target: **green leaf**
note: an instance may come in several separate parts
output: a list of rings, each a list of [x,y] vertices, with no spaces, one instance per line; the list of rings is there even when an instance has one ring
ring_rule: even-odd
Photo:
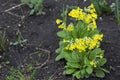
[[[89,59],[91,60],[95,60],[97,56],[97,54],[101,54],[99,53],[104,52],[99,48],[98,48],[94,49],[94,50],[90,52]]]
[[[87,67],[86,70],[87,73],[90,74],[93,72],[93,68],[91,67]]]
[[[23,43],[27,42],[27,39],[25,39],[20,42]]]
[[[77,38],[77,32],[75,27],[74,29],[71,33],[73,38]]]
[[[89,65],[89,61],[90,62],[85,56],[84,59],[84,63],[85,65]]]
[[[33,15],[35,11],[33,8],[30,12],[30,15]]]
[[[66,61],[70,62],[74,62],[72,63],[76,62],[74,63],[80,62],[80,57],[78,53],[69,51],[66,51],[66,52],[65,56],[64,54]]]
[[[89,76],[91,75],[87,74],[86,73],[85,78],[89,78]]]
[[[80,71],[76,71],[73,75],[73,77],[76,77],[78,79],[82,78],[81,77]]]
[[[70,59],[69,53],[67,52],[66,52],[63,48],[57,57],[56,56],[56,61],[60,61],[59,60],[64,58],[65,59]]]
[[[88,31],[86,29],[86,24],[80,21],[79,21],[77,25],[76,26],[76,30],[78,37],[81,37],[82,38],[88,35],[87,33]]]
[[[88,33],[88,37],[91,37],[95,35],[95,34],[99,34],[99,32],[96,28],[95,30],[93,30]]]
[[[66,63],[69,68],[79,68],[80,70],[81,66],[80,63],[76,62],[68,62]]]
[[[96,65],[100,66],[103,66],[107,61],[105,58],[101,58],[103,59],[100,59],[98,64]]]
[[[80,62],[80,58],[78,53],[74,51],[73,53],[72,51],[71,58],[71,62]]]
[[[33,4],[29,4],[29,6],[31,9],[35,6]]]
[[[59,61],[60,59],[65,58],[60,54],[56,57],[55,61]]]
[[[58,33],[57,31],[57,36],[61,38],[66,39],[67,35],[66,37],[66,32],[64,31],[59,31]]]
[[[81,77],[83,78],[86,73],[86,71],[87,70],[83,69],[81,71]]]
[[[69,53],[67,52],[64,54],[63,55],[66,61],[71,61],[71,55],[70,57],[71,53],[70,51]]]
[[[94,72],[96,72],[96,76],[102,78],[106,77],[105,76],[105,73],[101,70],[99,69]]]
[[[56,53],[60,53],[61,51],[61,47],[55,50]]]
[[[76,69],[68,69],[64,71],[64,74],[70,74],[74,73]]]
[[[109,73],[111,72],[103,68],[99,68],[102,70],[107,73]]]
[[[96,59],[97,55],[95,51],[92,51],[90,54],[89,58],[91,61]]]

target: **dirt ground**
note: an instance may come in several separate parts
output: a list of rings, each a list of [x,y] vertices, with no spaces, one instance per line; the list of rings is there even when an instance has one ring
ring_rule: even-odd
[[[0,0],[0,31],[1,31],[5,30],[9,42],[12,42],[17,40],[16,33],[19,29],[24,38],[28,40],[26,44],[23,46],[8,46],[8,50],[6,54],[5,59],[10,61],[10,64],[2,68],[0,68],[0,80],[5,80],[6,77],[9,70],[10,66],[23,66],[28,63],[34,63],[29,59],[28,55],[33,55],[34,59],[40,62],[40,63],[36,77],[41,80],[49,80],[49,78],[52,78],[52,80],[77,80],[69,76],[67,76],[62,74],[64,69],[64,61],[62,61],[56,62],[55,59],[56,55],[55,50],[58,46],[59,39],[56,35],[57,31],[58,31],[57,26],[55,22],[56,19],[59,18],[63,8],[67,5],[78,5],[81,7],[86,6],[84,5],[89,5],[90,2],[88,1],[84,3],[83,4],[83,0],[45,0],[44,3],[44,12],[47,14],[36,16],[37,15],[29,16],[29,12],[30,10],[27,5],[23,5],[12,10],[8,12],[4,11],[7,10],[13,6],[21,4],[19,0]],[[83,80],[120,80],[120,36],[120,26],[117,25],[117,22],[113,14],[105,14],[105,13],[101,16],[102,18],[103,19],[98,19],[97,23],[99,28],[103,33],[105,35],[102,44],[101,48],[105,50],[105,56],[108,60],[107,64],[105,66],[106,69],[110,70],[110,74],[106,74],[106,77],[102,79],[98,78],[91,77],[88,79],[80,79]],[[37,57],[36,51],[40,50],[43,56],[39,57]],[[109,4],[110,3],[115,0],[109,0]],[[38,50],[35,49],[37,48]]]

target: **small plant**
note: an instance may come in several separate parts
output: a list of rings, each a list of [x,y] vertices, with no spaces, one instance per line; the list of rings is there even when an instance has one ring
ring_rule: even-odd
[[[119,26],[120,24],[120,0],[116,0],[115,3],[115,15],[117,19]]]
[[[35,76],[36,72],[36,69],[35,71],[31,65],[29,65],[25,68],[13,68],[13,66],[10,70],[10,74],[11,75],[7,76],[6,80],[36,80]]]
[[[79,7],[73,9],[68,13],[69,10],[67,9],[62,13],[63,20],[58,19],[57,18],[56,23],[60,25],[57,27],[62,30],[57,33],[58,37],[60,37],[59,47],[56,51],[57,54],[58,52],[58,56],[56,57],[56,61],[58,61],[62,59],[64,59],[67,61],[65,66],[66,70],[65,69],[64,74],[72,75],[78,79],[83,78],[87,78],[91,76],[95,76],[103,78],[104,76],[105,78],[105,73],[103,72],[109,72],[102,67],[106,62],[107,61],[104,57],[104,49],[103,51],[100,47],[101,42],[103,38],[103,34],[97,29],[96,21],[97,17],[96,11],[93,4],[92,4],[86,8],[82,9]],[[69,24],[67,21],[69,18]]]
[[[5,52],[6,51],[7,43],[7,39],[5,33],[6,32],[1,32],[0,35],[0,52]]]
[[[43,9],[43,0],[21,0],[21,2],[26,4],[31,8],[30,15],[33,15],[35,13],[38,15],[44,14]]]
[[[5,33],[6,32],[1,32],[0,35],[0,60],[2,58],[5,51],[6,51],[7,45],[7,39]]]
[[[10,45],[15,45],[13,46],[19,45],[23,46],[23,44],[27,42],[27,39],[24,39],[20,31],[18,29],[18,32],[16,33],[18,40],[14,42],[10,42]]]
[[[104,12],[111,13],[112,11],[113,10],[109,7],[107,2],[105,1],[107,0],[89,0],[94,4],[97,14],[100,15],[101,15],[103,11]]]

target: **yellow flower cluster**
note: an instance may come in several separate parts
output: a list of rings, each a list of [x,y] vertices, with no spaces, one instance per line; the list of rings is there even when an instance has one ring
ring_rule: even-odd
[[[79,52],[85,51],[89,49],[90,50],[94,49],[96,46],[98,48],[100,45],[101,40],[102,42],[103,34],[99,35],[100,34],[97,34],[92,37],[93,38],[87,37],[76,39],[74,42],[70,41],[66,41],[68,40],[62,42],[68,42],[71,44],[67,45],[68,46],[64,48],[71,51],[72,51],[76,49],[80,51]]]
[[[77,19],[75,20],[80,20],[88,24],[91,24],[89,25],[88,25],[88,29],[87,30],[93,29],[91,30],[93,30],[97,28],[96,23],[97,15],[93,4],[92,4],[86,8],[85,6],[84,10],[80,9],[79,7],[76,9],[71,10],[69,14],[67,15],[72,16],[70,17]]]
[[[77,9],[73,9],[68,15],[76,19],[77,20],[83,20],[84,19],[84,15],[83,10],[78,7]]]

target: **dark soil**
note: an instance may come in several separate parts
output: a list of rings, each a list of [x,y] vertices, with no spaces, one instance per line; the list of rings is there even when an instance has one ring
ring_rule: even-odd
[[[29,16],[29,10],[28,6],[24,5],[16,8],[10,11],[12,14],[5,12],[4,11],[12,7],[13,6],[20,4],[20,0],[0,0],[0,29],[1,31],[5,30],[9,42],[13,42],[17,40],[16,33],[19,29],[22,34],[24,38],[28,40],[27,43],[22,46],[19,45],[15,46],[8,46],[8,51],[7,49],[5,60],[9,60],[10,64],[5,66],[2,68],[0,68],[0,80],[5,80],[5,79],[8,74],[9,68],[12,66],[16,67],[19,66],[23,66],[27,64],[35,64],[35,68],[36,67],[38,67],[38,71],[36,77],[41,80],[77,80],[69,76],[67,76],[62,74],[64,70],[64,61],[62,61],[56,62],[55,59],[56,55],[55,50],[58,46],[59,39],[56,35],[57,31],[58,31],[57,26],[55,22],[56,19],[59,18],[63,8],[63,6],[70,5],[74,6],[75,5],[80,5],[78,6],[82,7],[85,5],[89,5],[90,2],[88,1],[84,3],[83,4],[83,0],[45,0],[44,5],[44,11],[47,14],[36,16],[37,15]],[[99,29],[102,31],[105,36],[101,46],[105,51],[105,56],[108,60],[107,64],[105,66],[106,69],[110,70],[110,74],[106,74],[106,77],[102,79],[98,78],[91,77],[88,79],[81,79],[84,80],[120,80],[120,36],[120,28],[117,24],[117,22],[113,14],[105,14],[101,16],[103,20],[99,19],[97,21]],[[39,62],[39,65],[37,65],[33,62],[35,61]],[[109,4],[110,3],[115,0],[109,0]],[[30,55],[32,56],[32,60],[30,59]]]

